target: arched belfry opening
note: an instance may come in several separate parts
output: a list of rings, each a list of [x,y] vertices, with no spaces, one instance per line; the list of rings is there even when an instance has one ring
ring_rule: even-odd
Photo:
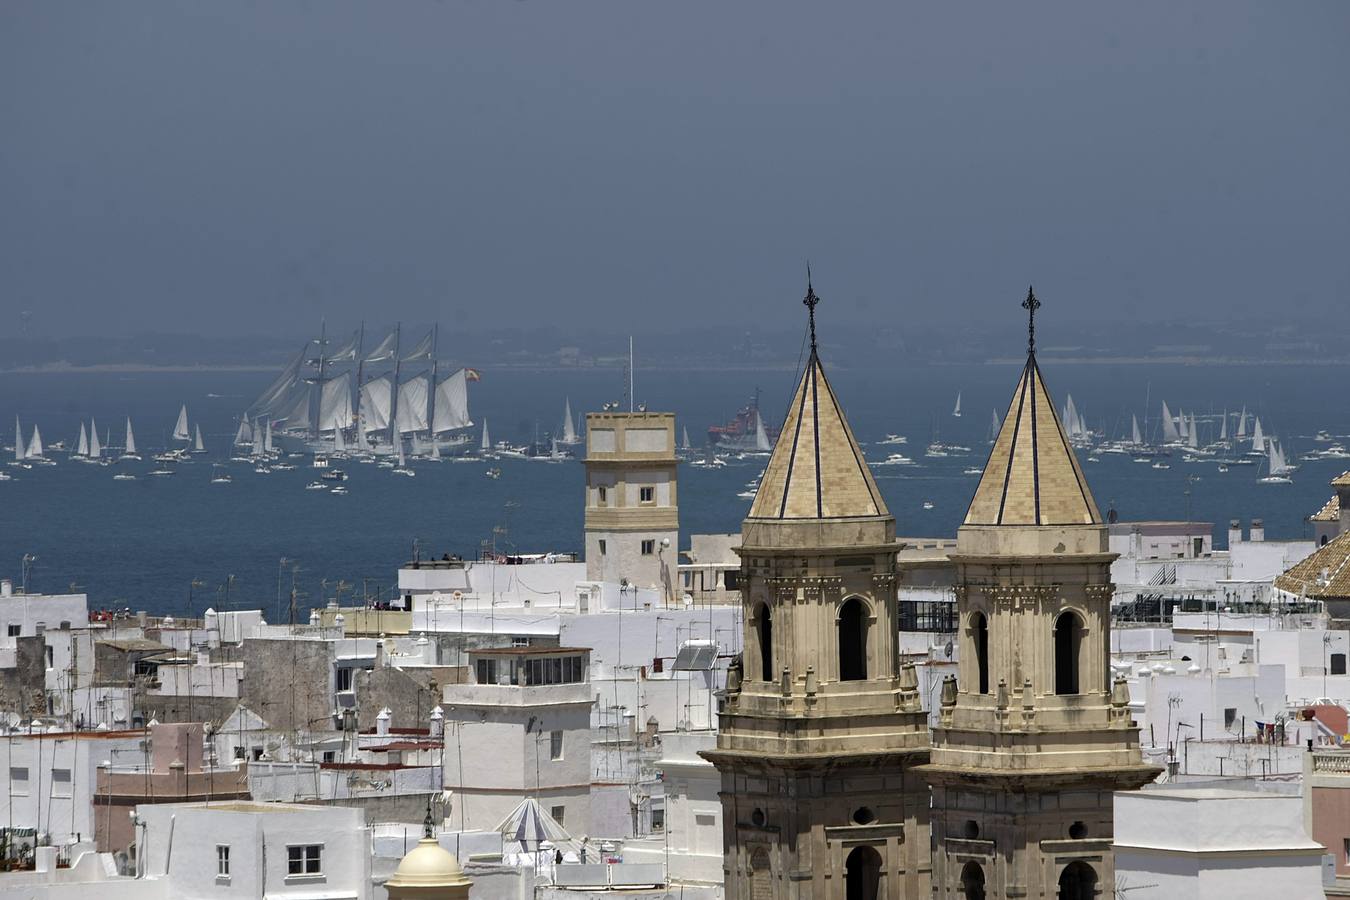
[[[1071,695],[1080,693],[1079,669],[1082,633],[1081,619],[1073,612],[1065,611],[1055,619],[1054,630],[1055,693],[1059,695]]]
[[[974,612],[971,617],[971,629],[977,669],[978,691],[981,695],[989,693],[988,623],[984,614],[980,612]]]
[[[867,642],[870,616],[868,608],[862,600],[856,597],[846,600],[839,610],[838,621],[839,675],[841,681],[854,681],[867,679]]]
[[[1059,878],[1059,900],[1094,900],[1098,895],[1096,874],[1090,865],[1082,861],[1074,861],[1065,867]]]
[[[974,861],[966,863],[961,872],[961,887],[963,894],[963,900],[985,900],[986,895],[985,888],[985,875],[982,867]]]
[[[768,604],[761,603],[757,608],[756,617],[756,629],[759,648],[760,670],[760,676],[762,681],[774,681],[774,664],[772,642],[772,625],[771,614]]]
[[[846,873],[846,900],[877,900],[879,893],[879,883],[882,861],[876,849],[870,846],[863,845],[854,848],[847,857],[845,865]]]

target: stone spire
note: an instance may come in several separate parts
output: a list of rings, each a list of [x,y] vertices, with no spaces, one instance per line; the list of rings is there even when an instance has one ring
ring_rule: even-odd
[[[815,308],[818,301],[808,278],[808,292],[803,302],[808,307],[810,322],[810,355],[750,510],[748,519],[775,520],[832,519],[856,517],[889,517],[888,511],[862,453],[824,371],[817,350],[815,330]]]
[[[963,524],[970,525],[1084,525],[1101,524],[1101,516],[1042,377],[1035,355],[1034,316],[1041,303],[1030,290],[1022,306],[1029,310],[1028,358]]]

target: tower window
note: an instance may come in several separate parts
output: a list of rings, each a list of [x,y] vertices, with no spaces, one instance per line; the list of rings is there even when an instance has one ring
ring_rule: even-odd
[[[865,826],[870,825],[876,822],[876,816],[872,809],[864,806],[855,810],[851,818],[854,824]]]
[[[1082,840],[1087,837],[1088,831],[1084,822],[1080,821],[1076,821],[1071,824],[1068,832],[1071,839],[1076,840]]]
[[[1079,661],[1081,645],[1081,630],[1079,618],[1073,612],[1065,611],[1054,622],[1055,693],[1059,695],[1079,694]]]
[[[597,489],[598,499],[598,506],[607,506],[607,485],[599,485]]]
[[[654,487],[650,486],[641,486],[639,490],[639,501],[645,504],[654,503],[655,499],[654,492]]]
[[[978,823],[974,820],[967,820],[963,826],[963,837],[970,840],[977,839],[980,834],[980,828]]]
[[[641,541],[641,555],[652,555],[655,551],[655,539],[647,539]]]
[[[867,651],[868,609],[859,598],[855,597],[846,601],[840,609],[838,622],[839,668],[840,681],[866,680],[867,676]]]
[[[974,612],[971,618],[971,626],[977,670],[978,690],[980,694],[989,694],[988,624],[984,613]]]
[[[961,872],[961,886],[964,900],[985,900],[985,877],[982,867],[974,861],[966,863]]]
[[[1082,861],[1074,861],[1064,868],[1059,880],[1059,900],[1093,900],[1097,895],[1097,875],[1090,865]]]
[[[846,860],[846,900],[877,900],[882,858],[874,847],[864,845],[853,848]]]
[[[760,675],[762,681],[772,681],[774,677],[774,666],[772,644],[772,626],[770,609],[767,604],[760,604],[756,613],[756,627],[760,657]]]

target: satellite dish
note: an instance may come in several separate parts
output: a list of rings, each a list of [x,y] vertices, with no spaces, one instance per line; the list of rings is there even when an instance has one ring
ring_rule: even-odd
[[[952,641],[948,640],[944,647],[944,654],[947,659],[950,659],[952,657],[954,648]]]

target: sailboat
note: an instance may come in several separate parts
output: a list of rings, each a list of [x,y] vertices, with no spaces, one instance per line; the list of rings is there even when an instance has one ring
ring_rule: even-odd
[[[410,477],[414,477],[416,473],[411,468],[407,467],[404,449],[404,441],[400,438],[396,441],[397,445],[397,466],[392,470],[393,474],[403,475]]]
[[[227,484],[232,482],[232,477],[226,468],[221,464],[213,464],[213,470],[211,479],[211,483],[222,484]]]
[[[1247,415],[1246,407],[1244,406],[1239,416],[1237,428],[1235,433],[1235,437],[1240,440],[1247,437],[1246,425]]]
[[[88,457],[89,453],[89,445],[85,425],[81,422],[80,427],[80,431],[76,449],[73,455],[83,458]]]
[[[1293,483],[1289,475],[1290,469],[1285,460],[1283,452],[1276,441],[1272,440],[1268,442],[1268,475],[1257,480],[1261,484],[1284,484]]]
[[[991,446],[995,441],[1001,426],[1001,422],[996,409],[991,412],[991,423],[987,441]]]
[[[481,456],[486,458],[492,456],[492,445],[489,432],[487,418],[484,416],[483,423],[482,434],[479,449]]]
[[[685,452],[691,451],[693,449],[688,435],[687,426],[682,426],[682,437],[680,449]]]
[[[177,420],[172,436],[175,440],[188,441],[191,436],[189,431],[187,411],[185,404],[180,407],[180,411]]]
[[[1219,437],[1219,443],[1225,446],[1228,446],[1228,414],[1226,409],[1225,409],[1221,423],[1221,431]]]
[[[192,452],[200,454],[206,452],[204,446],[199,424],[194,426],[195,432]]]
[[[93,462],[102,462],[102,447],[99,440],[95,421],[91,418],[90,427],[90,438],[88,452],[89,459]]]
[[[570,398],[565,398],[565,406],[563,419],[560,430],[562,436],[558,438],[558,443],[565,445],[574,445],[580,443],[580,438],[575,427],[572,412],[570,406]]]
[[[129,460],[138,461],[142,458],[138,455],[133,429],[129,415],[126,420],[126,433],[124,451],[121,457],[122,460]]]
[[[762,417],[756,408],[755,415],[755,439],[754,452],[759,453],[768,453],[772,451],[772,446],[768,438],[764,425]]]
[[[1178,446],[1181,442],[1181,435],[1174,420],[1166,402],[1163,400],[1161,421],[1163,432],[1163,441],[1164,445]]]
[[[252,430],[247,417],[241,417],[238,429],[234,439],[234,445],[238,447],[244,447],[250,445],[252,438]]]
[[[1199,446],[1198,437],[1198,431],[1194,414],[1193,412],[1190,416],[1187,428],[1186,439],[1187,447],[1192,450],[1196,450]]]
[[[959,391],[952,414],[953,417],[961,417],[961,394]]]
[[[1134,447],[1142,446],[1143,442],[1142,435],[1138,420],[1136,415],[1132,414],[1132,420],[1131,443]]]
[[[10,465],[15,466],[24,466],[25,454],[25,444],[18,415],[16,413],[15,422],[14,458]]]
[[[34,425],[32,438],[28,446],[26,453],[26,460],[30,461],[35,464],[46,465],[56,465],[55,461],[44,458],[44,448],[40,433],[39,427]]]
[[[1256,416],[1251,437],[1251,448],[1248,452],[1248,455],[1255,456],[1265,456],[1267,453],[1266,443],[1260,419]]]
[[[271,419],[268,419],[265,426],[263,445],[263,453],[270,455],[274,453],[273,440],[272,423]]]

